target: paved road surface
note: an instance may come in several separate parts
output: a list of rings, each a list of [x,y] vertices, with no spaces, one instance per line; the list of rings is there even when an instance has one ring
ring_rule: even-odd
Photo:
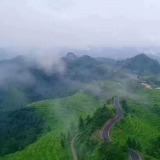
[[[104,129],[102,133],[102,135],[103,139],[108,140],[110,142],[111,140],[110,135],[110,131],[113,126],[118,122],[119,122],[120,119],[123,118],[124,114],[123,116],[123,112],[122,110],[119,102],[119,98],[116,98],[115,101],[115,106],[117,110],[117,117],[110,121],[110,122]],[[140,156],[134,151],[130,149],[128,149],[128,153],[130,156],[132,160],[141,160]]]
[[[117,110],[118,115],[117,113],[118,116],[109,123],[104,129],[102,135],[103,139],[105,139],[109,141],[111,141],[110,134],[109,134],[112,127],[123,117],[123,113],[119,103],[119,99],[117,97],[115,100],[115,106]]]
[[[130,149],[128,149],[128,152],[132,160],[141,160],[140,156],[134,151]]]

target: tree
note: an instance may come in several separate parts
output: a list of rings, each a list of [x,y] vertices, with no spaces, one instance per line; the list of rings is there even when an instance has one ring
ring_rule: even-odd
[[[160,114],[160,106],[158,104],[154,104],[153,108],[153,112],[157,114]]]
[[[118,146],[111,143],[102,143],[99,147],[97,151],[96,156],[94,159],[95,160],[126,160],[127,158],[125,152],[122,151]]]
[[[141,142],[137,142],[136,149],[140,151],[142,151],[142,147],[140,143]]]
[[[84,126],[84,121],[82,117],[80,115],[79,122],[79,130],[81,130]]]
[[[72,139],[72,136],[69,130],[68,129],[67,138],[69,141]]]
[[[135,149],[136,149],[136,142],[134,138],[132,140],[132,148]]]
[[[111,104],[112,103],[112,99],[107,99],[106,104]]]
[[[120,146],[120,148],[122,151],[127,153],[128,149],[127,151],[128,147],[127,144],[123,144],[125,145]]]
[[[70,129],[73,135],[74,133],[75,135],[76,129],[76,127],[74,122],[72,121],[70,124]]]
[[[88,115],[86,119],[86,124],[89,124],[91,121],[92,120],[90,116]]]
[[[63,139],[61,139],[61,144],[62,148],[65,148],[65,143]]]
[[[122,100],[122,107],[125,111],[127,114],[129,112],[129,108],[126,100]]]
[[[49,124],[47,127],[47,131],[50,132],[51,132],[51,128]]]
[[[128,137],[127,142],[128,147],[131,148],[132,148],[132,141],[130,137]]]

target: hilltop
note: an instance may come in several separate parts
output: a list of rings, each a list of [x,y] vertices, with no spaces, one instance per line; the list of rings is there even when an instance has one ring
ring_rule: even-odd
[[[141,53],[143,54],[139,54],[131,58],[125,59],[127,60],[120,61],[116,64],[119,66],[125,69],[127,69],[138,74],[160,74],[160,65],[158,61],[153,59],[149,57],[145,54]]]

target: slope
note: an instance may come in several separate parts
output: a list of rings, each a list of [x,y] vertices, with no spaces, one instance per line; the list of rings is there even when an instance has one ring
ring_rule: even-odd
[[[129,58],[125,60],[121,61],[118,62],[117,65],[122,67],[122,68],[130,70],[131,72],[135,72],[137,74],[159,74],[160,72],[160,66],[159,62],[151,58],[144,54],[141,54],[137,55],[135,57]]]
[[[141,101],[136,101],[132,99],[128,99],[127,102],[128,109],[126,111],[125,116],[121,123],[116,125],[116,126],[112,132],[112,139],[117,143],[123,146],[123,145],[127,143],[128,139],[132,139],[138,145],[136,149],[144,153],[145,157],[151,156],[155,158],[153,158],[150,157],[150,159],[158,158],[156,159],[160,159],[159,154],[159,150],[158,146],[156,150],[151,149],[155,146],[155,140],[156,142],[159,136],[160,138],[160,117],[158,112],[155,112],[155,103],[156,105],[156,109],[160,109],[159,104],[159,100],[160,92],[154,89],[150,90],[145,89],[141,89],[136,93],[135,94],[140,97],[141,97]],[[157,153],[157,155],[155,154],[153,153]]]
[[[72,159],[71,156],[71,152],[68,144],[62,145],[61,141],[62,133],[65,135],[69,129],[72,122],[76,127],[77,125],[79,117],[80,116],[81,116],[85,118],[87,115],[91,115],[98,107],[102,106],[102,102],[96,98],[93,97],[87,94],[82,93],[78,93],[73,96],[65,98],[53,100],[50,100],[42,101],[28,105],[28,107],[35,108],[39,110],[40,110],[44,117],[46,117],[46,125],[50,128],[46,134],[41,138],[33,144],[30,145],[26,148],[23,151],[0,158],[0,160],[45,160],[43,159],[51,160],[68,159],[66,160]]]

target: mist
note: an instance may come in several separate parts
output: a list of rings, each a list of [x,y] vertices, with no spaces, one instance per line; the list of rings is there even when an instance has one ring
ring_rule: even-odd
[[[0,76],[1,74],[0,81],[0,88],[3,89],[7,88],[13,85],[14,84],[19,84],[27,86],[31,86],[35,84],[36,84],[37,80],[36,81],[35,75],[32,71],[32,69],[37,69],[43,72],[47,75],[50,76],[54,74],[55,73],[57,73],[61,75],[65,72],[65,65],[63,61],[62,62],[61,57],[56,54],[51,54],[47,53],[49,54],[40,54],[28,55],[18,56],[10,60],[4,60],[0,62]]]

